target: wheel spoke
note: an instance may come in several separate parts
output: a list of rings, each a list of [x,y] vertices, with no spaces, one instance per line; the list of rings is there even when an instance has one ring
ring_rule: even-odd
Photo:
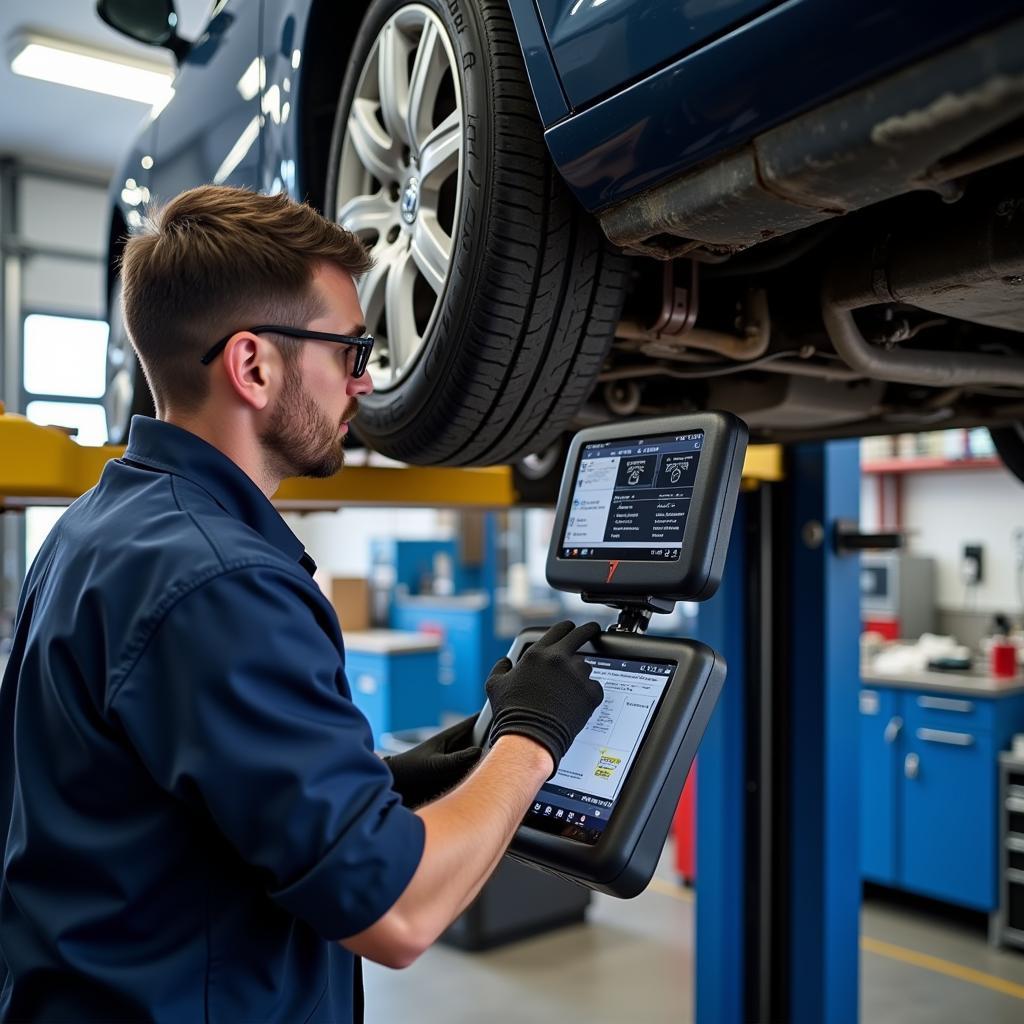
[[[378,84],[381,112],[385,126],[396,146],[402,142],[411,145],[406,124],[406,115],[409,99],[409,80],[407,66],[410,46],[395,24],[390,22],[384,29],[380,37],[378,55]]]
[[[398,255],[396,245],[375,246],[372,251],[375,261],[374,266],[360,278],[357,287],[360,302],[363,312],[363,318],[370,334],[380,333],[383,320],[387,279]]]
[[[371,101],[356,99],[353,103],[347,126],[348,136],[362,165],[375,178],[383,184],[398,179],[397,167],[398,163],[397,147],[384,133],[373,114]]]
[[[348,230],[356,234],[376,232],[378,236],[382,236],[395,217],[394,209],[383,190],[373,195],[363,195],[354,197],[341,208],[337,215],[337,222]]]
[[[414,299],[415,269],[409,249],[405,249],[393,264],[387,280],[385,303],[387,319],[387,338],[392,372],[397,375],[417,348],[419,340],[415,320],[413,303]]]
[[[436,193],[445,179],[451,174],[457,172],[462,135],[461,117],[458,111],[454,111],[426,137],[421,153],[420,162],[421,183],[431,191]]]
[[[412,254],[416,264],[436,294],[440,294],[446,280],[451,257],[452,240],[445,232],[431,211],[421,208],[413,233]]]
[[[460,219],[460,167],[464,134],[458,69],[445,26],[436,13],[411,2],[398,8],[382,27],[363,62],[356,93],[347,116],[334,198],[335,219],[370,246],[375,265],[358,280],[358,293],[368,331],[379,339],[370,362],[377,387],[387,390],[396,387],[414,362],[435,319],[449,273]]]
[[[430,131],[435,95],[446,66],[446,57],[436,24],[429,20],[425,24],[419,41],[411,74],[408,95],[408,110],[406,135],[414,151],[418,152],[421,144]]]

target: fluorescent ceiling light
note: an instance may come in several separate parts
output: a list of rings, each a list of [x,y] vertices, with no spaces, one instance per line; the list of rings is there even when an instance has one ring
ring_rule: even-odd
[[[23,76],[131,100],[150,105],[167,101],[174,75],[171,69],[159,63],[140,60],[78,44],[32,34],[23,34],[15,37],[10,48],[12,72]]]

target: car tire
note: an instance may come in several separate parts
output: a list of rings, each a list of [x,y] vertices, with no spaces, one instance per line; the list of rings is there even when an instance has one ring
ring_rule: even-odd
[[[325,208],[328,215],[363,237],[378,263],[358,284],[367,327],[378,339],[371,365],[376,391],[360,399],[359,433],[370,446],[390,457],[416,464],[483,465],[509,462],[548,448],[567,429],[594,386],[618,323],[626,282],[627,260],[610,246],[591,217],[570,196],[550,161],[506,0],[478,0],[472,4],[419,0],[374,0],[365,17],[352,50],[334,125]],[[448,63],[431,101],[415,60],[427,53],[423,65]],[[400,106],[406,66],[416,102]],[[448,141],[444,165],[436,158],[442,136]],[[433,103],[431,119],[408,115]]]
[[[106,383],[103,402],[105,409],[109,444],[126,444],[131,418],[135,415],[155,416],[155,406],[149,387],[130,340],[123,316],[121,279],[119,275],[115,280],[109,302],[109,329],[106,366]]]
[[[1018,422],[1005,427],[989,428],[990,435],[997,452],[1007,469],[1024,483],[1024,423]]]

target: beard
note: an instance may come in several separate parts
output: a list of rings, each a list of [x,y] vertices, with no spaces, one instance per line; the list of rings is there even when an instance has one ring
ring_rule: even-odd
[[[338,472],[344,465],[343,439],[338,436],[339,424],[332,421],[304,390],[297,366],[289,363],[285,369],[284,383],[278,403],[260,439],[274,473],[281,477],[301,477],[326,478]],[[357,404],[354,398],[342,422],[350,420],[356,413]]]

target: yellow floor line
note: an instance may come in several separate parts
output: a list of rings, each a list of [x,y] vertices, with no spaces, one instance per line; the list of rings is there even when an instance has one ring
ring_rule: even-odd
[[[1019,999],[1024,1000],[1024,985],[1020,984],[939,958],[865,936],[861,940],[861,948],[866,951],[952,977]]]
[[[1024,985],[930,955],[863,935],[860,940],[861,949],[870,953],[905,963],[961,980],[1024,1001]],[[656,877],[651,880],[648,889],[686,903],[694,903],[694,894],[692,890]]]

